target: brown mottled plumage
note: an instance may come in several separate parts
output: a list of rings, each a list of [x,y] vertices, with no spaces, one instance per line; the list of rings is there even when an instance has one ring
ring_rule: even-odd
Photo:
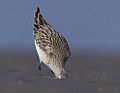
[[[38,53],[40,60],[40,62],[42,62],[50,68],[55,75],[55,77],[60,79],[62,78],[66,78],[67,76],[67,75],[64,69],[65,63],[70,56],[70,50],[68,46],[67,42],[64,37],[53,29],[44,19],[40,12],[39,7],[38,7],[34,14],[34,33],[33,31],[35,43],[36,49]]]

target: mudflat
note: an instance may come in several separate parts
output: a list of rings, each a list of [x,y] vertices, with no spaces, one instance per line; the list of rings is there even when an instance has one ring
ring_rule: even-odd
[[[42,65],[42,69],[40,72],[38,69],[39,61],[36,52],[18,52],[14,52],[10,51],[12,52],[1,52],[0,55],[0,93],[120,93],[120,56],[118,55],[111,55],[93,54],[95,55],[90,54],[74,53],[71,57],[66,64],[66,70],[69,74],[69,78],[61,80],[58,80],[51,77],[52,75],[49,69],[44,65]]]

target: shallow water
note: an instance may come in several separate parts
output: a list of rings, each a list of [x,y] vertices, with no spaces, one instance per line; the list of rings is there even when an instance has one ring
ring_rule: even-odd
[[[115,56],[107,55],[103,56],[99,55],[92,55],[78,54],[72,55],[72,56],[68,61],[66,65],[66,70],[69,74],[69,78],[61,80],[58,80],[51,77],[51,73],[49,69],[44,65],[42,67],[42,71],[38,71],[38,58],[36,54],[25,52],[27,53],[1,53],[0,58],[0,93],[120,93],[120,72],[119,74],[120,68],[120,58]]]

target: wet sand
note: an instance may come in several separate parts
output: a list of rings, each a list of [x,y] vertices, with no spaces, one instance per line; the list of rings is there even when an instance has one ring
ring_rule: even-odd
[[[69,78],[67,79],[59,80],[53,79],[50,77],[51,73],[49,69],[45,66],[43,64],[41,73],[38,69],[38,58],[36,52],[8,52],[1,52],[0,57],[0,93],[120,93],[120,58],[117,54],[117,56],[109,55],[93,54],[95,55],[90,54],[74,53],[68,61],[66,65],[66,70],[69,74]]]

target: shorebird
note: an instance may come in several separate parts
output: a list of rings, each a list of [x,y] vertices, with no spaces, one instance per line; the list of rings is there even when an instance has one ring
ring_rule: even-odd
[[[33,32],[35,45],[39,58],[40,62],[39,69],[41,69],[41,63],[43,63],[48,66],[53,73],[55,77],[55,78],[60,79],[67,78],[68,76],[66,72],[65,71],[65,64],[67,60],[70,56],[71,54],[70,49],[67,42],[63,36],[56,31],[55,31],[53,27],[47,23],[41,14],[39,7],[37,7],[36,11],[35,9],[34,18],[34,30]]]

